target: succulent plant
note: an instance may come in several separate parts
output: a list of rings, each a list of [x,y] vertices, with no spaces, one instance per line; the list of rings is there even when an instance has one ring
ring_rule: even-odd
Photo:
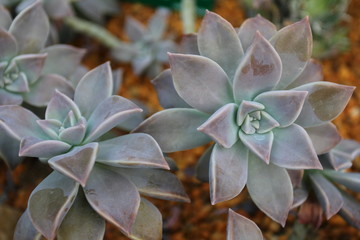
[[[55,170],[35,188],[28,201],[28,207],[18,224],[14,239],[24,239],[32,234],[40,234],[49,239],[85,239],[99,239],[103,236],[105,227],[103,218],[117,226],[124,234],[134,239],[161,239],[162,227],[161,215],[155,206],[145,199],[140,197],[139,193],[156,198],[183,201],[190,201],[180,183],[174,175],[167,171],[169,167],[157,143],[150,135],[142,133],[129,134],[98,142],[98,139],[121,122],[142,110],[129,100],[119,96],[111,96],[113,89],[113,81],[110,66],[107,62],[87,73],[79,82],[76,88],[73,100],[57,90],[47,107],[44,120],[39,119],[36,115],[19,105],[0,106],[0,124],[21,141],[19,155],[23,156],[36,157],[50,165]]]
[[[159,88],[172,88],[183,101],[173,103],[175,108],[164,110],[155,114],[143,122],[134,132],[144,132],[154,136],[164,152],[171,152],[194,148],[214,140],[215,144],[205,153],[200,162],[210,165],[209,173],[210,183],[210,197],[213,204],[233,198],[247,185],[248,192],[257,206],[271,218],[284,225],[293,201],[293,191],[290,179],[286,169],[323,169],[316,154],[332,147],[338,143],[338,133],[330,121],[342,112],[355,88],[327,82],[311,82],[318,77],[304,78],[309,72],[318,72],[310,60],[312,44],[311,31],[307,18],[277,31],[273,24],[259,16],[245,21],[237,32],[227,21],[214,13],[208,12],[203,21],[197,37],[198,55],[190,54],[169,54],[171,70],[164,71],[155,81]],[[321,144],[313,141],[322,134],[319,129],[329,129],[329,140]]]
[[[162,69],[162,63],[168,63],[167,52],[175,51],[177,47],[173,41],[168,39],[162,40],[162,38],[166,29],[166,22],[169,12],[164,8],[159,8],[154,15],[149,21],[149,25],[147,30],[140,22],[133,18],[129,17],[126,19],[125,28],[126,33],[131,43],[124,43],[120,46],[112,50],[112,54],[115,60],[126,62],[131,62],[134,72],[138,75],[145,74],[150,77],[155,77]]]
[[[227,240],[239,240],[237,239],[246,240],[263,240],[263,237],[261,231],[256,224],[252,221],[244,217],[230,209],[229,210],[228,216],[227,233]]]
[[[327,153],[319,157],[325,170],[314,170],[294,171],[290,172],[294,186],[294,200],[293,207],[301,206],[299,212],[299,220],[303,223],[307,223],[319,227],[322,222],[323,211],[327,219],[338,213],[352,226],[360,229],[360,203],[347,192],[346,188],[360,193],[359,183],[360,179],[360,173],[348,172],[347,169],[351,167],[353,159],[360,155],[360,143],[350,140],[343,140]],[[310,207],[313,211],[309,211]]]

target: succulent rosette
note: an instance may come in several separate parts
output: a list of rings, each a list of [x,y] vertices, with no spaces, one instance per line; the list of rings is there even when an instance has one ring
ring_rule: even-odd
[[[249,193],[256,205],[271,218],[284,225],[293,201],[293,191],[291,181],[286,169],[323,169],[316,154],[331,147],[339,141],[337,132],[330,121],[342,112],[355,88],[326,82],[309,82],[318,77],[306,79],[306,75],[317,69],[310,61],[312,45],[311,29],[307,18],[277,31],[274,25],[259,16],[245,22],[237,31],[225,20],[216,14],[208,12],[204,18],[197,37],[189,36],[187,50],[193,49],[193,54],[169,54],[171,69],[164,72],[153,81],[162,94],[158,97],[164,102],[169,99],[173,108],[164,110],[155,114],[143,122],[135,131],[146,132],[155,138],[165,153],[189,149],[208,143],[212,140],[216,143],[208,149],[199,161],[204,171],[208,171],[210,183],[210,197],[213,204],[231,199],[239,194],[246,184]],[[333,130],[330,140],[318,145],[313,141],[318,135],[319,128]],[[309,63],[309,70],[303,72]],[[309,127],[312,131],[310,138]],[[209,168],[203,167],[209,164]]]
[[[360,155],[360,143],[352,140],[343,140],[327,153],[319,156],[321,162],[325,170],[304,170],[290,171],[290,175],[294,186],[294,200],[293,207],[301,206],[298,214],[300,221],[319,227],[322,222],[322,216],[324,212],[326,217],[328,219],[338,213],[353,227],[360,228],[360,203],[348,193],[347,189],[360,193],[360,174],[348,171],[351,166],[354,159]],[[319,210],[309,212],[310,206]]]
[[[126,34],[131,42],[129,43],[124,43],[118,48],[113,50],[112,54],[115,60],[126,62],[131,62],[135,74],[139,75],[144,74],[150,77],[154,77],[162,71],[162,65],[168,62],[167,52],[171,52],[176,51],[177,46],[175,42],[169,39],[162,39],[166,28],[167,19],[169,14],[168,10],[164,8],[159,8],[149,21],[148,29],[141,23],[135,19],[128,16],[125,23],[125,28]]]
[[[36,187],[29,198],[27,210],[19,221],[14,239],[27,239],[40,234],[49,239],[88,239],[102,239],[105,229],[105,219],[117,226],[124,234],[134,239],[161,239],[162,229],[162,221],[160,212],[152,203],[141,197],[140,193],[147,196],[180,201],[190,201],[176,176],[167,171],[169,167],[158,144],[150,135],[142,133],[129,134],[101,141],[97,140],[121,122],[142,111],[137,105],[120,96],[112,96],[113,82],[110,66],[107,62],[87,73],[79,82],[76,88],[73,100],[57,90],[47,107],[44,121],[31,112],[19,106],[0,106],[0,124],[21,141],[19,155],[39,158],[50,165],[55,170]]]

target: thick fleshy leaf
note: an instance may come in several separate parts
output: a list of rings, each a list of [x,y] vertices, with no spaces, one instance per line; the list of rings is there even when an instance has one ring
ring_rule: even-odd
[[[99,142],[99,150],[96,161],[105,164],[112,166],[119,167],[146,167],[157,168],[170,169],[164,157],[160,148],[154,139],[150,135],[142,133],[134,133],[110,139],[110,140]]]
[[[35,157],[44,158],[49,158],[57,155],[62,154],[70,149],[72,146],[64,142],[56,140],[44,140],[36,138],[36,137],[29,136],[27,137],[22,138],[20,145],[19,156]]]
[[[217,142],[217,143],[226,148],[230,148],[238,141],[239,137],[238,135],[239,127],[236,122],[237,112],[238,108],[236,104],[230,103],[224,106],[215,112],[207,121],[197,128],[197,130],[204,133],[208,135]]]
[[[12,18],[10,13],[9,12],[4,6],[0,6],[0,28],[4,28],[2,29],[7,30],[10,26],[12,22]]]
[[[263,237],[261,231],[257,225],[252,221],[238,214],[231,209],[229,209],[228,221],[227,226],[227,240],[263,240]]]
[[[86,198],[92,207],[97,213],[110,222],[121,229],[124,233],[129,234],[134,223],[140,203],[140,196],[134,184],[129,181],[128,179],[117,173],[107,169],[97,166],[96,165],[93,169],[86,186],[84,189]]]
[[[125,24],[125,32],[129,39],[134,42],[137,41],[139,41],[143,39],[145,34],[146,34],[146,30],[144,26],[137,20],[131,17],[126,17]]]
[[[87,128],[87,132],[85,142],[89,142],[98,138],[116,126],[122,121],[126,120],[130,116],[143,111],[143,110],[129,100],[120,96],[111,96],[104,100],[94,109],[92,113],[88,119]]]
[[[181,183],[176,176],[167,170],[157,169],[133,168],[113,168],[113,170],[119,173],[124,176],[128,179],[134,184],[135,184],[139,192],[144,195],[156,198],[184,202],[191,202],[185,191]]]
[[[261,133],[260,134],[268,132],[275,128],[280,126],[280,125],[271,115],[264,111],[261,111],[261,118],[259,121],[259,128],[257,129],[257,133]]]
[[[188,34],[184,35],[183,35],[181,40],[180,47],[180,52],[184,54],[187,54],[200,55],[199,48],[198,50],[197,34],[193,33]]]
[[[0,106],[3,105],[20,105],[22,103],[23,99],[21,95],[20,94],[12,93],[0,88]]]
[[[329,122],[318,126],[306,128],[305,129],[310,138],[311,139],[317,155],[323,154],[328,152],[332,149],[340,142],[341,138],[338,131],[337,130],[335,125]]]
[[[247,101],[245,100],[240,103],[239,108],[237,115],[237,123],[239,126],[242,125],[247,115],[252,112],[265,109],[265,106],[259,103],[251,101]]]
[[[17,54],[17,46],[16,39],[10,34],[0,27],[0,61],[7,61],[9,60]],[[1,12],[0,12],[1,14],[3,13]]]
[[[62,44],[56,44],[58,45],[53,45],[46,48],[41,51],[47,53],[47,57],[43,71],[43,74],[57,74],[62,76],[68,79],[75,71],[78,68],[85,53],[85,50],[68,45]]]
[[[16,80],[12,82],[12,83],[6,86],[5,85],[5,90],[6,89],[12,92],[19,93],[21,94],[22,93],[30,92],[29,85],[28,80],[27,82],[27,78],[25,74],[26,73],[20,72]]]
[[[268,164],[270,161],[270,156],[274,139],[274,135],[271,131],[266,133],[260,134],[255,133],[253,134],[249,134],[249,135],[240,130],[239,133],[240,140],[243,142],[246,147],[250,149],[250,151],[254,153],[255,154],[266,163]]]
[[[62,124],[61,122],[57,120],[52,119],[50,120],[37,120],[38,125],[39,125],[44,132],[51,138],[49,139],[58,140],[59,138],[58,133],[60,128]]]
[[[213,205],[217,203],[229,200],[237,196],[241,192],[245,185],[247,180],[248,166],[248,158],[249,150],[239,141],[229,149],[221,146],[216,143],[211,154],[209,173],[210,183],[210,192],[211,202]]]
[[[344,186],[353,191],[360,192],[360,173],[350,172],[345,172],[330,170],[324,170],[324,174],[329,178],[334,181]]]
[[[241,43],[245,51],[252,44],[257,31],[259,31],[261,34],[265,39],[269,39],[274,35],[276,34],[277,30],[276,31],[276,26],[272,23],[258,14],[256,17],[249,18],[244,21],[240,27],[238,31],[238,35],[241,41]]]
[[[45,54],[25,54],[23,55],[17,56],[12,60],[14,61],[21,72],[25,73],[27,81],[31,84],[38,80],[41,73],[43,69],[44,63],[46,59],[47,55]]]
[[[56,90],[70,97],[73,97],[74,91],[72,85],[63,77],[59,75],[51,74],[47,74],[41,76],[34,84],[30,86],[31,88],[31,92],[24,94],[24,100],[34,106],[43,107],[48,105]]]
[[[302,188],[294,188],[293,192],[294,196],[293,204],[292,205],[291,209],[298,207],[304,203],[308,198],[309,193],[308,192],[306,189]]]
[[[14,20],[9,28],[9,32],[16,38],[18,45],[19,53],[23,54],[28,53],[35,53],[40,51],[44,46],[48,37],[50,29],[49,21],[47,16],[45,12],[42,7],[42,3],[38,1],[33,4],[21,12]]]
[[[86,131],[86,123],[84,122],[71,127],[69,127],[61,131],[59,135],[59,138],[63,141],[70,144],[71,145],[79,145],[82,141],[84,138]]]
[[[14,236],[13,240],[37,240],[41,238],[41,234],[35,229],[29,217],[28,210],[27,208],[26,210],[22,215],[18,221],[14,232]]]
[[[327,219],[329,219],[334,215],[342,208],[343,204],[343,199],[338,189],[324,177],[321,174],[317,173],[310,173],[309,176],[316,195],[322,207],[325,212]]]
[[[44,8],[46,12],[51,19],[62,19],[68,16],[72,15],[72,10],[70,5],[68,1],[64,0],[48,0],[44,2]]]
[[[163,152],[171,152],[180,151],[197,147],[212,141],[206,134],[199,132],[196,129],[209,118],[209,115],[198,111],[194,109],[178,108],[174,108],[161,111],[153,115],[137,127],[133,132],[143,132],[151,135],[159,144]]]
[[[198,34],[198,45],[199,51],[203,57],[204,56],[213,60],[221,66],[224,70],[231,81],[232,81],[233,77],[243,55],[243,49],[240,41],[235,30],[232,25],[220,16],[212,12],[207,12],[203,20],[200,28]]]
[[[190,107],[178,94],[175,89],[172,76],[171,71],[169,68],[161,73],[154,79],[151,82],[154,86],[157,92],[158,98],[160,103],[163,108],[185,108]]]
[[[281,61],[279,56],[269,42],[259,33],[256,33],[253,43],[248,50],[247,50],[236,71],[233,86],[233,91],[235,99],[239,104],[243,100],[252,100],[260,93],[271,90],[276,86],[280,79],[282,68]]]
[[[159,210],[149,201],[142,197],[141,200],[138,212],[136,219],[129,236],[131,239],[146,240],[157,240],[162,239],[162,216]]]
[[[299,91],[288,90],[284,91],[271,91],[262,93],[253,100],[260,103],[265,106],[265,111],[271,115],[280,125],[280,127],[286,127],[290,125],[298,118],[307,95],[307,91]]]
[[[14,169],[18,164],[22,162],[23,158],[18,156],[19,151],[20,143],[19,139],[16,138],[10,133],[1,125],[0,126],[0,158],[4,161],[6,165],[12,169]]]
[[[355,88],[351,86],[341,85],[329,82],[316,82],[312,83],[309,83],[296,88],[293,90],[302,91],[308,91],[307,98],[303,106],[303,108],[296,122],[300,125],[304,127],[310,127],[320,125],[333,120],[335,118],[343,111],[349,100]]]
[[[214,144],[207,148],[198,161],[196,167],[196,177],[201,181],[205,182],[209,182],[209,178],[210,160],[213,148],[215,144]]]
[[[287,89],[291,89],[305,84],[313,82],[322,81],[323,79],[322,66],[318,63],[316,62],[312,59],[310,59],[305,68],[302,72],[287,88]]]
[[[356,141],[352,140],[342,140],[336,147],[331,150],[329,154],[330,156],[330,162],[332,166],[335,170],[344,169],[351,167],[352,163],[352,162],[356,157],[360,155],[360,143]]]
[[[321,165],[311,141],[310,137],[309,137],[304,129],[296,124],[293,124],[288,127],[284,128],[277,128],[273,130],[274,135],[274,139],[271,154],[271,162],[281,167],[292,169],[322,169]]]
[[[140,52],[138,55],[131,60],[133,70],[136,75],[141,75],[152,65],[154,60],[154,56],[152,54],[145,52],[147,53]],[[144,51],[146,50],[141,49]],[[139,51],[141,51],[140,49]]]
[[[175,53],[173,52],[178,52],[178,47],[174,41],[172,40],[163,40],[158,42],[154,45],[155,59],[157,62],[168,64],[168,52]],[[154,67],[155,66],[154,64],[150,67]],[[154,71],[153,71],[154,73],[156,72]],[[158,73],[155,75],[156,76]]]
[[[168,9],[164,8],[158,8],[155,13],[151,18],[149,21],[148,30],[151,35],[155,40],[159,40],[162,36],[164,32],[166,29],[167,19],[170,12]]]
[[[52,98],[47,107],[45,115],[46,120],[56,120],[62,123],[68,115],[70,111],[73,112],[74,116],[78,119],[82,116],[79,109],[75,103],[67,96],[59,91],[55,90],[55,92]]]
[[[46,139],[47,138],[44,133],[38,125],[37,122],[39,119],[35,114],[28,110],[20,106],[9,105],[7,106],[0,106],[0,124],[16,138],[20,140],[22,138],[28,136],[32,136]]]
[[[83,146],[78,146],[73,148],[70,152],[60,155],[56,156],[52,158],[48,161],[49,165],[54,169],[80,183],[84,187],[90,175],[90,173],[94,165],[96,157],[98,150],[98,143],[90,143]]]
[[[224,105],[228,103],[233,102],[232,91],[226,75],[222,68],[216,63],[210,59],[200,56],[194,55],[174,54],[170,54],[169,57],[172,74],[175,88],[179,95],[191,106],[201,111],[211,114]]]
[[[293,202],[293,189],[290,178],[286,170],[270,163],[269,166],[255,155],[250,153],[249,156],[249,167],[247,184],[247,188],[252,199],[257,206],[266,214],[275,221],[284,226],[290,209]]]
[[[59,240],[78,240],[82,239],[91,240],[102,240],[104,236],[105,230],[105,222],[91,207],[86,200],[83,191],[79,191],[75,200],[72,206],[63,221],[58,231],[57,238]]]
[[[351,196],[345,192],[342,192],[342,196],[344,204],[343,205],[339,212],[340,215],[352,226],[358,229],[360,229],[360,203],[355,199]]]
[[[81,111],[82,114],[87,120],[94,110],[102,101],[111,96],[113,88],[112,71],[111,73],[110,63],[106,62],[90,71],[81,79],[77,86],[75,91],[74,100],[77,105]]]
[[[281,29],[270,39],[270,41],[276,50],[280,57],[282,62],[282,72],[281,79],[276,88],[279,89],[284,89],[294,81],[300,74],[304,69],[307,63],[310,59],[312,51],[312,35],[308,16],[302,20]]]
[[[78,184],[71,179],[55,171],[54,171],[35,188],[31,194],[28,203],[28,208],[29,216],[35,228],[44,236],[48,239],[54,239],[56,235],[56,232],[62,221],[72,205],[78,191]]]

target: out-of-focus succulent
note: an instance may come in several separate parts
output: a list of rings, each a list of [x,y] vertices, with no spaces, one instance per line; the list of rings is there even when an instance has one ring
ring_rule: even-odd
[[[171,40],[167,39],[162,40],[162,38],[166,29],[166,22],[169,12],[164,8],[160,8],[149,21],[149,25],[147,29],[139,22],[137,20],[130,17],[126,18],[125,29],[126,33],[131,43],[124,43],[120,46],[112,50],[112,54],[115,60],[126,62],[131,62],[134,72],[138,75],[145,74],[150,77],[154,77],[161,72],[163,63],[168,63],[167,52],[174,52],[178,46]]]
[[[294,200],[293,207],[301,206],[299,212],[299,220],[303,223],[310,224],[318,228],[322,222],[323,211],[327,219],[338,213],[353,227],[360,228],[360,203],[353,198],[346,190],[347,188],[353,191],[360,192],[359,184],[360,182],[360,174],[346,171],[347,168],[351,167],[353,159],[360,155],[360,143],[350,140],[343,140],[329,152],[320,156],[321,162],[325,170],[316,170],[294,171],[290,172],[294,186]]]
[[[261,231],[256,224],[252,221],[244,217],[230,209],[229,210],[228,214],[227,233],[227,240],[263,240],[263,237]]]
[[[169,167],[158,145],[150,135],[142,133],[129,134],[102,141],[96,140],[121,122],[142,110],[129,100],[119,96],[112,96],[113,82],[110,65],[106,63],[89,72],[81,79],[76,88],[73,100],[57,91],[47,106],[45,119],[41,120],[31,112],[19,106],[0,106],[0,124],[21,141],[19,155],[39,158],[50,165],[54,170],[31,194],[26,211],[18,224],[14,239],[22,239],[39,233],[49,239],[81,239],[101,239],[104,233],[105,225],[102,217],[119,227],[122,232],[134,239],[161,239],[162,227],[161,213],[149,201],[140,197],[139,193],[156,198],[183,201],[189,200],[180,183],[174,175],[167,171]]]
[[[326,82],[311,82],[318,77],[310,74],[311,78],[304,78],[311,72],[317,73],[316,66],[310,62],[312,43],[311,30],[307,18],[277,31],[274,25],[259,16],[246,21],[237,32],[228,22],[216,14],[209,12],[204,19],[197,37],[198,55],[186,54],[170,54],[171,73],[169,69],[156,78],[157,88],[170,88],[170,92],[176,92],[182,101],[173,101],[174,108],[164,110],[155,114],[143,122],[135,131],[148,133],[154,137],[165,153],[193,148],[214,140],[216,144],[206,151],[200,162],[205,166],[209,163],[210,191],[212,204],[230,199],[239,194],[246,184],[250,195],[258,207],[274,220],[284,225],[293,201],[291,181],[285,168],[294,169],[322,169],[316,153],[332,148],[339,141],[338,134],[330,121],[342,112],[355,88]],[[329,129],[329,139],[322,144],[314,141],[321,133],[318,129]],[[164,90],[164,96],[159,97],[170,98]],[[194,108],[185,108],[189,105]]]

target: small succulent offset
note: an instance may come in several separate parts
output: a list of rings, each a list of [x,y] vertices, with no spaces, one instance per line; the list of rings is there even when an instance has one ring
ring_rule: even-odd
[[[55,170],[35,188],[28,201],[28,208],[18,223],[14,239],[23,239],[42,235],[48,239],[87,239],[102,239],[105,229],[105,219],[117,226],[125,234],[133,239],[161,239],[162,229],[161,214],[153,204],[141,197],[139,193],[148,196],[179,201],[189,201],[181,184],[174,175],[167,171],[169,167],[158,144],[150,135],[142,133],[129,134],[101,141],[97,140],[121,122],[142,111],[139,107],[130,101],[120,96],[112,96],[113,82],[110,66],[107,62],[87,73],[79,82],[76,88],[73,100],[57,90],[47,107],[44,121],[31,112],[19,106],[0,106],[0,124],[21,141],[19,156],[37,157],[50,165]]]
[[[155,81],[157,88],[171,89],[168,92],[177,93],[181,101],[173,102],[174,108],[164,110],[155,114],[143,122],[135,131],[148,133],[156,139],[164,152],[170,152],[194,148],[214,140],[215,144],[206,151],[200,162],[209,163],[209,170],[211,200],[213,204],[231,199],[239,194],[246,185],[251,197],[259,208],[274,220],[284,225],[293,202],[293,190],[290,178],[286,169],[323,169],[316,154],[331,148],[339,141],[337,133],[330,121],[342,112],[355,88],[326,82],[311,82],[315,77],[308,79],[309,73],[316,72],[316,67],[310,60],[312,45],[311,29],[307,18],[277,31],[273,24],[259,16],[248,20],[237,31],[225,20],[216,14],[208,12],[204,18],[197,37],[198,54],[169,54],[171,70],[164,71]],[[330,139],[324,143],[316,143],[315,138],[322,135],[320,129],[331,129]],[[162,98],[170,98],[164,89]]]
[[[125,29],[126,33],[131,42],[132,43],[124,43],[118,48],[113,49],[112,52],[114,59],[124,62],[131,62],[134,72],[138,75],[145,74],[150,77],[154,77],[162,71],[162,65],[168,62],[167,52],[172,52],[176,51],[177,46],[172,40],[168,39],[161,40],[166,29],[166,24],[169,12],[166,8],[159,8],[154,15],[149,21],[149,25],[147,29],[138,21],[130,17],[126,18]]]
[[[350,194],[346,192],[346,188],[354,191],[359,192],[360,174],[346,171],[347,168],[351,167],[353,159],[360,155],[360,143],[350,140],[343,140],[329,152],[319,157],[325,170],[316,170],[294,171],[290,172],[294,186],[294,202],[293,207],[301,206],[299,212],[299,220],[304,223],[308,223],[313,225],[318,228],[322,222],[322,213],[324,212],[327,219],[338,213],[352,226],[360,229],[360,203],[353,198]],[[309,205],[314,209],[319,209],[319,211],[308,212]]]

